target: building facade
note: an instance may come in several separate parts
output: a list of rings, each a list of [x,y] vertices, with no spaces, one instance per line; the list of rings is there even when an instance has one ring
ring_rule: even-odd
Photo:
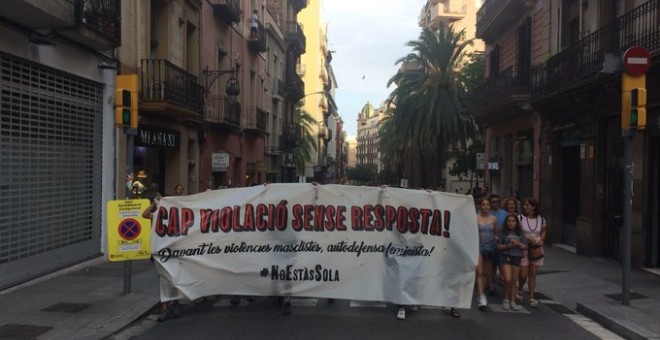
[[[452,25],[456,32],[465,30],[465,39],[474,39],[473,44],[465,49],[466,53],[484,52],[484,44],[482,40],[476,38],[476,14],[478,9],[473,0],[428,0],[421,11],[419,18],[419,26],[437,29],[441,23],[446,26]]]
[[[332,115],[337,113],[337,108],[334,102],[332,89],[337,86],[333,83],[332,73],[329,67],[332,56],[328,48],[327,25],[322,23],[321,10],[321,0],[309,0],[306,8],[300,12],[299,19],[303,27],[304,34],[307,38],[308,48],[302,56],[300,73],[305,85],[305,94],[303,104],[303,110],[311,115],[319,123],[311,129],[317,146],[311,161],[306,166],[305,177],[310,178],[320,183],[325,183],[328,179],[328,142],[332,136],[328,127],[328,118]]]
[[[7,287],[98,255],[104,251],[106,228],[106,202],[114,197],[116,165],[114,161],[116,154],[113,101],[116,70],[115,49],[123,42],[119,18],[125,4],[117,0],[100,2],[56,0],[52,1],[13,0],[0,2],[0,82],[0,190],[0,289]]]
[[[204,1],[125,1],[122,10],[122,31],[125,38],[118,50],[119,74],[138,74],[139,120],[137,131],[121,131],[117,134],[118,144],[116,181],[118,198],[130,196],[130,186],[126,181],[127,176],[136,175],[134,179],[139,180],[147,187],[154,183],[163,195],[171,194],[176,185],[183,185],[185,193],[195,193],[200,190],[199,173],[199,153],[200,137],[205,118],[204,105],[204,91],[200,53],[202,22],[201,12]],[[147,177],[138,178],[136,173]]]
[[[658,84],[660,73],[658,63],[660,27],[660,1],[611,0],[592,2],[573,0],[531,1],[485,1],[477,14],[477,33],[487,44],[489,80],[476,98],[475,115],[486,128],[486,149],[491,161],[498,163],[497,169],[487,172],[486,178],[494,191],[505,192],[517,188],[523,196],[539,197],[544,215],[548,221],[550,242],[565,244],[579,253],[590,256],[603,256],[619,259],[622,253],[623,197],[623,140],[621,133],[622,84],[621,71],[611,67],[610,59],[617,60],[626,49],[633,46],[642,46],[651,52],[651,66],[645,77],[648,90],[648,128],[634,136],[634,197],[632,201],[632,258],[634,266],[659,267],[660,242],[658,206],[660,182],[658,104]],[[510,13],[519,20],[512,26]]]
[[[365,165],[372,166],[376,172],[380,172],[381,168],[379,146],[379,125],[381,120],[385,118],[383,107],[375,109],[371,103],[367,102],[363,107],[361,111],[358,115],[357,124],[357,151],[356,155],[357,159],[357,165]]]
[[[531,67],[541,63],[548,52],[549,37],[544,30],[548,27],[549,1],[523,2],[514,1],[503,3],[496,1],[486,1],[477,12],[476,35],[486,42],[486,84],[477,90],[471,110],[473,114],[484,128],[484,144],[489,166],[485,170],[484,179],[492,191],[508,197],[516,189],[522,197],[539,197],[539,178],[540,146],[533,141],[538,140],[541,124],[538,114],[533,112],[530,100]],[[518,20],[511,24],[510,12]]]
[[[651,67],[645,76],[648,90],[648,128],[634,137],[634,155],[632,217],[632,261],[634,266],[659,267],[660,261],[659,212],[660,165],[659,156],[660,144],[658,120],[660,69],[659,61],[660,45],[660,1],[607,0],[596,2],[557,0],[549,3],[562,15],[549,17],[547,29],[549,33],[549,51],[544,61],[532,70],[531,103],[543,122],[538,141],[541,148],[540,175],[540,197],[546,206],[545,214],[555,227],[549,231],[553,241],[575,245],[578,252],[586,255],[603,256],[619,259],[622,255],[623,195],[623,140],[621,133],[622,86],[620,73],[606,70],[608,56],[618,57],[631,46],[642,46],[652,53]]]

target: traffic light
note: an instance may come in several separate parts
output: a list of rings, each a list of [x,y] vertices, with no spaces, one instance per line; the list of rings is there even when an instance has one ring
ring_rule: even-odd
[[[117,126],[121,126],[133,128],[137,128],[138,124],[138,81],[137,74],[130,74],[126,75],[120,75],[116,76],[115,103],[115,123]]]
[[[622,129],[623,131],[636,130],[644,130],[646,126],[646,82],[645,75],[632,75],[624,72],[622,75],[621,119]]]
[[[630,94],[630,124],[629,124],[631,128],[636,128],[639,130],[644,130],[646,126],[646,110],[647,94],[645,88],[632,88]]]

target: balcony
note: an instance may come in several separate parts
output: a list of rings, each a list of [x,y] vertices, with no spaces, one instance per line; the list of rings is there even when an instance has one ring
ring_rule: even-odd
[[[231,25],[235,23],[239,23],[241,18],[241,9],[239,0],[210,0],[212,6],[215,14],[223,21],[228,25]]]
[[[286,74],[285,87],[285,91],[287,98],[291,100],[292,102],[296,102],[304,97],[305,85],[302,79],[295,71],[295,69],[288,69]]]
[[[27,0],[2,0],[2,17],[21,26],[34,30],[52,30],[58,34],[83,45],[99,51],[105,51],[120,46],[121,34],[120,26],[121,0],[55,0],[49,1]],[[38,37],[47,42],[49,37]]]
[[[303,128],[300,124],[290,123],[285,125],[283,129],[282,134],[280,138],[281,139],[280,143],[282,150],[286,150],[289,151],[293,149],[302,144],[303,134]]]
[[[240,129],[241,121],[241,107],[239,102],[231,100],[229,96],[214,96],[209,98],[207,108],[207,121],[213,124],[217,124],[221,127],[227,128],[231,130],[236,130]]]
[[[300,76],[302,77],[303,76],[306,74],[306,64],[297,64],[296,67],[296,73]]]
[[[285,22],[286,34],[285,38],[288,43],[289,48],[294,51],[299,55],[305,53],[306,49],[306,38],[300,25],[298,22],[290,21]]]
[[[252,106],[253,107],[248,107],[246,124],[243,129],[247,132],[251,132],[264,135],[267,134],[268,120],[268,113],[262,109]]]
[[[172,113],[181,118],[188,118],[196,120],[203,118],[204,112],[203,88],[198,82],[197,77],[178,67],[167,60],[161,59],[143,59],[141,63],[140,76],[141,80],[140,103],[140,109],[143,111],[151,111],[163,113]]]
[[[272,93],[274,98],[280,101],[284,99],[285,95],[285,84],[283,80],[278,79],[274,79],[273,84],[273,89]]]
[[[419,25],[422,27],[427,27],[437,28],[441,22],[447,25],[464,18],[467,14],[467,6],[465,0],[444,0],[443,2],[439,2],[429,8],[424,7],[420,16]]]
[[[507,30],[507,28],[533,6],[534,1],[530,0],[486,0],[481,6],[477,13],[476,37],[485,40],[486,43],[490,43],[497,37]]]
[[[291,0],[290,2],[296,14],[297,13],[308,6],[308,0]]]
[[[598,85],[599,80],[613,76],[601,73],[606,53],[620,54],[630,47],[638,45],[644,47],[654,56],[660,47],[660,0],[652,0],[628,12],[550,58],[546,63],[534,68],[532,78],[532,100],[540,101],[576,88],[592,85]]]
[[[254,53],[261,53],[267,51],[266,38],[266,32],[264,27],[261,21],[257,20],[257,28],[255,33],[251,30],[248,39],[248,46],[250,50]]]
[[[272,156],[280,156],[281,154],[281,152],[279,146],[275,146],[271,145],[265,147],[265,154]]]
[[[530,66],[520,67],[514,64],[497,75],[490,78],[486,83],[476,90],[472,101],[471,110],[473,114],[477,119],[486,123],[491,123],[509,118],[519,112],[521,108],[529,107],[530,95]]]

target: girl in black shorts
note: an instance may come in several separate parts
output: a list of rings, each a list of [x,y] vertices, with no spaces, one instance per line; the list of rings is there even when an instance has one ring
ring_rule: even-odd
[[[516,291],[516,284],[519,274],[521,259],[523,254],[522,250],[526,248],[526,241],[518,217],[514,214],[510,214],[505,218],[501,236],[496,249],[500,250],[500,264],[502,271],[501,273],[504,281],[504,298],[502,308],[506,310],[518,310],[519,308],[515,301]]]

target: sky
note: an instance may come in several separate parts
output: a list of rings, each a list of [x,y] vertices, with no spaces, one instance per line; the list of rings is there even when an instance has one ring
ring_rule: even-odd
[[[427,0],[322,0],[322,20],[328,23],[328,48],[334,51],[331,64],[336,77],[338,87],[334,97],[344,124],[344,129],[348,136],[357,136],[357,115],[368,100],[376,108],[389,96],[395,85],[387,88],[387,81],[398,71],[395,61],[411,52],[410,47],[406,46],[407,42],[418,38],[421,29],[418,25],[418,17]]]

